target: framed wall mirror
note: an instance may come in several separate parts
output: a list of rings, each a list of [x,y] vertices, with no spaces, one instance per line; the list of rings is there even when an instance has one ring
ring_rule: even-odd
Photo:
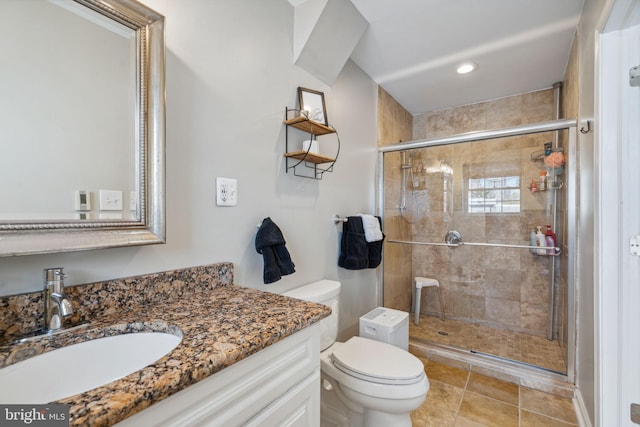
[[[164,17],[135,0],[1,0],[0,53],[4,63],[0,88],[0,171],[3,183],[0,187],[0,256],[18,255],[161,243],[165,240],[165,66]]]

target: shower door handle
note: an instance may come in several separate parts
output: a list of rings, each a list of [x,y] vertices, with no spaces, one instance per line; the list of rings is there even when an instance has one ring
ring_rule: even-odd
[[[462,241],[462,237],[460,233],[456,230],[450,230],[446,233],[445,238],[445,242],[450,245],[460,245]]]

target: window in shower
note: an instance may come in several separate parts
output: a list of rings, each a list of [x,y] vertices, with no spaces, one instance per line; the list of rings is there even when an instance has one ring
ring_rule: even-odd
[[[516,213],[520,212],[520,176],[501,176],[497,177],[468,178],[467,203],[467,211],[470,213]]]

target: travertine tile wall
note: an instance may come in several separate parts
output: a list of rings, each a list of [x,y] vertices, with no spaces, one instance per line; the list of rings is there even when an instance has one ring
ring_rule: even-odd
[[[412,265],[411,246],[386,243],[384,247],[384,305],[389,308],[393,308],[409,312],[411,301]],[[385,197],[384,230],[387,237],[411,240],[411,228],[409,223],[404,220],[399,209],[402,182],[401,157],[399,153],[386,154],[384,176]],[[408,141],[412,139],[412,115],[385,91],[379,87],[378,94],[378,141],[380,146],[390,145],[403,141]]]
[[[474,131],[505,127],[551,120],[553,113],[553,93],[550,89],[500,99],[415,115],[414,120],[413,140],[433,138]]]
[[[414,189],[418,196],[418,220],[413,226],[412,241],[443,242],[447,230],[458,229],[465,241],[516,244],[528,244],[531,228],[537,225],[551,224],[550,208],[552,192],[531,193],[528,188],[531,179],[537,177],[544,165],[531,161],[531,153],[542,150],[545,142],[552,140],[552,133],[539,134],[420,149],[413,154],[414,173],[417,183]],[[449,317],[546,337],[550,317],[551,267],[554,258],[532,254],[528,250],[470,246],[455,248],[428,246],[413,246],[413,275],[438,279],[445,298],[445,313]],[[414,116],[414,139],[428,139],[460,133],[553,120],[553,90],[545,90],[501,99]],[[470,177],[515,176],[520,176],[520,213],[468,213],[465,184]],[[439,314],[440,308],[436,293],[431,288],[424,291],[423,313]]]
[[[554,137],[551,133],[539,134],[423,149],[405,155],[405,164],[411,156],[412,174],[403,181],[401,153],[385,154],[385,232],[391,238],[442,243],[447,229],[458,229],[466,241],[527,244],[532,226],[551,224],[552,192],[532,194],[528,188],[531,179],[536,178],[543,167],[542,162],[531,162],[531,153],[543,150],[543,144]],[[439,279],[445,299],[445,313],[449,317],[547,337],[550,314],[551,266],[555,261],[559,286],[555,296],[556,315],[559,326],[553,332],[556,337],[566,338],[566,261],[536,255],[522,249],[492,248],[467,246],[453,249],[444,247],[385,244],[385,306],[409,311],[413,276],[425,276]],[[407,136],[411,115],[383,90],[379,88],[379,145],[386,145],[408,140],[429,139],[467,132],[547,121],[554,118],[554,97],[551,89],[413,116],[412,136]],[[474,173],[490,176],[516,175],[521,177],[521,212],[508,214],[467,214],[464,182]],[[441,309],[434,289],[423,290],[422,313],[438,315]],[[558,232],[566,229],[566,210],[562,207],[558,213]],[[399,208],[404,184],[406,208],[403,215]],[[559,206],[564,206],[564,193],[559,191]],[[572,97],[570,88],[563,104]]]

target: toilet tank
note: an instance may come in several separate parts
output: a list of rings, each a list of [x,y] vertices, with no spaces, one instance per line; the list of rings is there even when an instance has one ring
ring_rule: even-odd
[[[337,337],[338,329],[339,298],[341,283],[333,280],[322,280],[310,283],[283,293],[286,296],[329,306],[332,311],[331,315],[325,318],[320,321],[321,335],[321,350],[324,350],[334,343]]]

